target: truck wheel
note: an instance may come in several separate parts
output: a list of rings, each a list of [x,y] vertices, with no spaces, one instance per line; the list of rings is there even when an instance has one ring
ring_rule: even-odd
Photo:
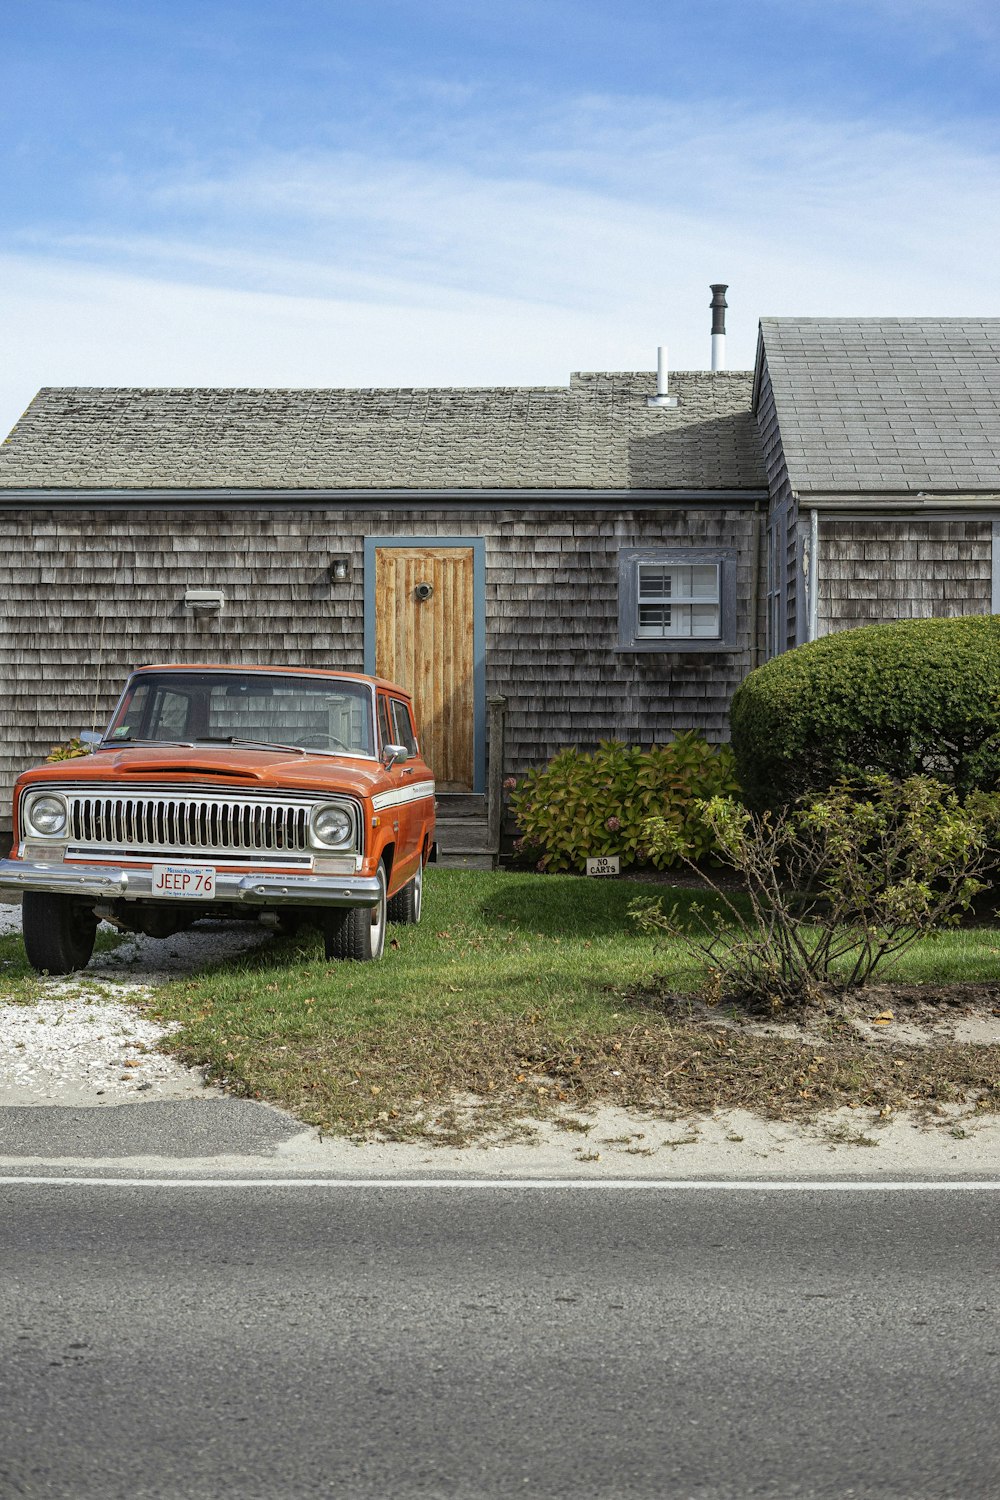
[[[380,865],[378,873],[380,895],[376,906],[329,912],[324,923],[324,942],[326,959],[370,961],[381,959],[384,948],[386,917],[386,875],[384,865]]]
[[[22,928],[26,955],[30,964],[39,972],[64,974],[86,967],[93,953],[98,922],[92,910],[72,896],[57,893],[26,891],[22,899]]]
[[[422,859],[414,878],[387,902],[387,917],[389,922],[404,925],[414,925],[420,922],[422,903],[423,865]]]

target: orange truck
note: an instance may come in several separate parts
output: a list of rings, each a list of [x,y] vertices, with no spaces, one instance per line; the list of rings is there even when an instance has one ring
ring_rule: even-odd
[[[376,960],[383,955],[387,922],[417,923],[421,916],[423,872],[435,844],[434,777],[420,754],[411,698],[402,688],[379,678],[324,670],[214,665],[145,666],[130,675],[106,732],[86,736],[91,754],[29,769],[15,783],[11,858],[0,861],[0,898],[21,901],[24,942],[29,961],[39,972],[66,973],[87,966],[99,921],[152,936],[166,937],[204,916],[241,918],[266,914],[286,932],[308,922],[321,929],[328,959]]]

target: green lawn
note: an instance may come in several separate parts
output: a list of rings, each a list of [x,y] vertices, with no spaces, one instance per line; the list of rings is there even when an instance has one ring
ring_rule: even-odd
[[[626,910],[632,901],[662,895],[662,887],[560,876],[436,871],[429,869],[423,921],[419,928],[390,928],[390,947],[380,965],[327,963],[317,934],[284,940],[159,991],[154,1009],[184,1028],[168,1043],[185,1061],[203,1065],[236,1092],[274,1101],[330,1131],[364,1132],[374,1127],[397,1137],[430,1130],[462,1135],[454,1096],[475,1096],[480,1121],[601,1099],[630,1104],[667,1103],[680,1109],[740,1104],[779,1112],[844,1103],[922,1102],[989,1093],[1000,1072],[998,1049],[935,1049],[935,1076],[927,1077],[926,1058],[887,1059],[886,1049],[842,1038],[816,1064],[816,1042],[793,1043],[718,1028],[687,1017],[676,993],[697,991],[701,975],[680,946],[638,933]],[[922,942],[884,977],[936,983],[996,978],[1000,936],[993,928],[978,928]],[[706,895],[671,891],[666,898],[686,907]]]
[[[50,981],[39,977],[27,962],[20,933],[0,935],[0,999],[4,1003],[16,1003],[29,1004],[46,995]],[[106,929],[99,929],[96,937],[95,954],[113,951],[124,940],[119,933]],[[86,981],[86,970],[79,976],[70,976]]]

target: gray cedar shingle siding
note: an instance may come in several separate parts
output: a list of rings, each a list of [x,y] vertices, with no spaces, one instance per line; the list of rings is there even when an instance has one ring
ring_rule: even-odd
[[[487,690],[509,700],[507,771],[522,771],[567,744],[591,745],[608,735],[647,744],[692,727],[724,739],[730,695],[749,668],[752,511],[716,508],[551,510],[433,508],[378,509],[75,510],[7,512],[0,521],[0,671],[7,691],[0,703],[0,816],[9,827],[10,787],[17,772],[44,755],[51,744],[92,725],[99,661],[103,688],[97,693],[97,723],[105,722],[128,668],[148,661],[221,661],[321,665],[357,670],[363,666],[363,536],[485,536],[487,544]],[[738,548],[739,650],[712,656],[618,653],[618,548],[659,544]],[[186,587],[223,587],[227,601],[222,619],[199,624],[181,608]],[[330,554],[345,551],[354,557],[349,586],[330,586],[327,571]]]
[[[1000,492],[1000,319],[906,319],[762,318],[762,344],[780,426],[781,444],[792,489],[803,496],[824,494],[951,493]]]
[[[820,634],[887,620],[988,613],[991,607],[992,521],[870,517],[851,519],[823,515],[820,532],[818,625]]]
[[[773,388],[765,355],[759,350],[755,407],[757,424],[768,481],[771,513],[779,512],[783,515],[786,543],[784,564],[785,608],[783,612],[784,634],[773,646],[773,654],[784,650],[796,641],[796,622],[798,559],[796,533],[797,510],[784,457]]]
[[[0,450],[0,489],[254,489],[309,490],[367,489],[466,490],[489,489],[732,489],[761,487],[765,481],[750,404],[751,376],[746,372],[677,372],[670,381],[681,402],[676,409],[649,409],[644,398],[656,389],[653,373],[577,373],[568,387],[405,390],[46,389],[39,393]]]

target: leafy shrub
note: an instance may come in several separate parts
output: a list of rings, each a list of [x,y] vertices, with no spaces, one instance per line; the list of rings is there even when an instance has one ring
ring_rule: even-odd
[[[665,746],[645,750],[616,742],[605,742],[592,754],[570,749],[560,752],[544,767],[529,771],[515,788],[510,800],[525,846],[548,871],[585,870],[587,857],[617,855],[624,867],[649,860],[661,869],[675,862],[675,854],[664,852],[650,853],[643,831],[646,821],[655,814],[674,830],[697,859],[711,852],[713,842],[695,808],[704,798],[736,792],[732,754],[727,747],[713,747],[696,733],[686,733]]]
[[[734,695],[731,714],[732,741],[740,784],[749,806],[759,809],[789,805],[805,794],[826,789],[842,778],[881,772],[901,780],[916,774],[929,774],[955,787],[961,797],[976,789],[993,790],[1000,782],[1000,616],[905,621],[845,631],[791,650],[752,672]]]
[[[91,747],[81,742],[79,738],[74,737],[64,744],[52,746],[50,752],[46,758],[46,762],[52,763],[85,756],[91,754]]]
[[[936,927],[955,923],[986,884],[978,878],[991,863],[990,842],[1000,820],[1000,798],[974,793],[963,806],[953,790],[930,778],[914,775],[900,784],[882,776],[871,778],[863,796],[856,785],[844,785],[777,814],[754,814],[733,798],[715,797],[701,811],[722,859],[744,878],[748,905],[712,885],[725,916],[697,910],[694,928],[661,905],[633,903],[631,913],[644,929],[662,929],[707,961],[715,998],[733,997],[774,1007],[817,1000],[831,990],[863,986],[885,960]],[[678,853],[690,864],[692,852],[679,848],[675,830],[663,820],[653,819],[644,834],[654,849]]]

